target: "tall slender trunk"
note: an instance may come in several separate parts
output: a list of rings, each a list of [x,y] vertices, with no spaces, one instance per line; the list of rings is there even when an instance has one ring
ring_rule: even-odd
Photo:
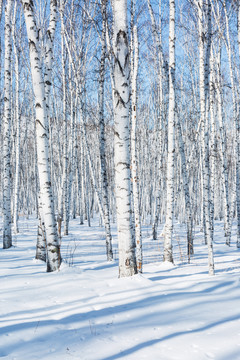
[[[233,201],[232,208],[230,215],[230,223],[232,223],[235,208],[234,204],[236,205],[237,227],[237,245],[240,241],[240,171],[239,167],[240,163],[240,155],[239,134],[240,130],[239,125],[238,113],[237,109],[238,107],[236,95],[236,88],[234,80],[234,76],[232,60],[233,58],[232,53],[232,49],[229,30],[229,22],[226,5],[226,1],[224,0],[223,4],[225,16],[226,30],[226,40],[224,37],[228,58],[230,77],[232,92],[233,109],[233,113],[235,129],[235,148],[236,162],[235,185],[234,193],[235,197],[235,201]]]
[[[221,45],[222,37],[219,40],[219,46],[217,57],[217,84],[216,88],[217,98],[217,106],[219,127],[220,137],[220,145],[221,149],[220,153],[221,163],[221,175],[223,187],[224,209],[224,226],[226,242],[227,245],[230,245],[231,239],[231,227],[233,214],[235,206],[234,203],[235,201],[232,202],[232,211],[230,212],[229,190],[228,173],[228,169],[226,147],[226,137],[224,133],[223,114],[223,100],[221,65]],[[236,108],[235,89],[233,76],[231,48],[230,43],[228,23],[228,18],[227,13],[225,7],[226,5],[224,1],[223,5],[225,10],[227,39],[224,35],[223,38],[226,46],[229,64],[230,76],[231,83],[232,87],[233,107],[233,115],[235,121],[236,112]],[[220,13],[219,5],[217,2],[217,12],[213,9],[214,16],[218,27],[219,32],[222,32],[221,28]],[[232,194],[236,196],[236,185]]]
[[[199,76],[200,98],[200,108],[201,118],[200,120],[202,129],[201,134],[202,167],[203,198],[203,208],[204,230],[205,240],[208,245],[208,253],[209,275],[214,275],[213,243],[212,242],[211,232],[210,213],[210,205],[209,207],[210,197],[209,167],[208,144],[208,116],[207,105],[208,107],[207,97],[209,94],[209,66],[210,46],[211,44],[210,39],[211,33],[210,35],[211,28],[210,24],[211,18],[211,6],[207,0],[208,18],[208,29],[206,37],[204,34],[204,4],[203,0],[199,0],[198,12],[199,18]],[[205,37],[207,40],[207,50],[205,56]]]
[[[239,113],[236,119],[236,144],[237,142],[236,149],[237,154],[236,179],[236,186],[237,188],[236,193],[238,197],[237,202],[237,225],[238,223],[237,232],[237,248],[240,248],[240,197],[240,148],[240,124]],[[240,53],[240,0],[238,0],[238,37],[239,55]]]
[[[127,27],[127,0],[114,0],[114,57],[115,61],[114,66],[114,123],[115,163],[115,187],[117,218],[118,238],[119,254],[119,277],[131,276],[137,273],[135,253],[135,242],[133,236],[133,228],[131,216],[131,202],[130,179],[130,140],[129,117],[129,101],[130,97],[129,84],[129,53]]]
[[[73,200],[68,202],[68,213],[70,213],[70,205],[72,201],[72,214],[74,220],[76,217],[76,206],[77,196],[75,196],[76,192],[76,188],[77,170],[76,172],[77,164],[77,149],[76,128],[76,112],[77,102],[78,100],[76,96],[74,100],[74,96],[77,93],[75,93],[73,85],[73,81],[71,67],[69,67],[69,77],[70,81],[69,85],[70,89],[70,100],[71,106],[70,104],[71,120],[71,165],[72,163],[71,170],[71,174],[69,184],[69,200]],[[68,222],[69,220],[69,215],[68,217]]]
[[[3,0],[0,0],[0,22],[1,22],[3,10]],[[2,39],[0,36],[0,58],[2,58]],[[0,74],[1,72],[1,65],[2,65],[0,62]],[[1,124],[0,126],[0,131],[1,129]]]
[[[155,160],[156,173],[155,174],[156,178],[155,182],[156,182],[154,218],[152,228],[153,236],[153,240],[157,240],[157,228],[159,219],[160,209],[161,185],[160,181],[161,177],[163,161],[163,70],[164,62],[163,58],[162,39],[162,35],[161,4],[161,0],[159,0],[159,29],[158,29],[154,15],[153,9],[151,5],[150,0],[148,0],[148,7],[151,19],[151,23],[152,31],[156,45],[156,55],[157,77],[158,78],[157,85],[158,92],[157,107],[157,113],[156,136],[156,148],[158,149],[155,154],[160,154],[160,156],[156,155]]]
[[[108,183],[106,167],[105,139],[105,130],[104,107],[104,91],[105,69],[106,47],[106,0],[102,0],[101,10],[102,14],[102,32],[101,43],[102,47],[101,52],[100,68],[99,89],[99,121],[100,133],[99,137],[100,145],[100,164],[101,170],[102,192],[102,200],[104,216],[104,222],[106,238],[106,248],[107,260],[110,261],[113,259],[112,246],[112,240],[110,224],[109,206],[108,191]]]
[[[42,205],[41,200],[41,196],[39,191],[39,199],[38,203],[39,205],[38,212],[39,210],[38,219],[37,239],[36,249],[36,253],[35,258],[42,261],[46,262],[47,258],[46,243],[46,234],[44,220]]]
[[[223,115],[222,107],[223,107],[222,93],[221,76],[221,60],[220,51],[219,49],[218,61],[218,65],[217,63],[218,68],[216,92],[217,94],[217,107],[218,117],[217,115],[219,125],[220,141],[220,147],[221,169],[221,174],[223,191],[224,207],[224,225],[226,244],[230,246],[231,240],[231,229],[230,222],[229,199],[229,195],[228,174],[227,170],[226,147],[226,139],[224,134]]]
[[[68,235],[68,145],[67,127],[66,104],[66,75],[65,66],[66,68],[65,59],[64,33],[65,30],[64,25],[64,9],[63,0],[61,0],[60,5],[61,30],[61,51],[62,73],[62,85],[63,97],[62,102],[63,110],[63,193],[62,191],[63,199],[63,213],[64,231],[64,235]]]
[[[209,91],[210,113],[210,149],[209,153],[210,165],[210,210],[211,232],[211,238],[213,242],[214,234],[214,200],[215,187],[215,183],[216,151],[216,126],[215,122],[214,101],[214,86],[215,78],[214,73],[215,75],[214,66],[214,60],[213,47],[211,47],[210,64],[210,78]]]
[[[12,247],[11,217],[11,191],[10,168],[11,166],[10,161],[10,148],[11,118],[11,55],[12,51],[11,34],[11,14],[13,2],[12,0],[7,0],[6,4],[5,13],[5,47],[4,70],[4,119],[3,148],[3,164],[4,168],[3,191],[3,248],[6,249]]]
[[[132,180],[133,195],[134,215],[136,247],[136,256],[137,266],[138,272],[142,273],[142,241],[141,224],[141,220],[139,202],[139,188],[138,169],[137,146],[137,86],[138,64],[138,59],[139,55],[138,42],[137,27],[138,26],[134,25],[133,30],[134,58],[131,60],[134,60],[132,66],[132,106],[131,139],[131,158]]]
[[[164,231],[164,261],[173,262],[172,247],[173,224],[174,208],[174,163],[175,155],[174,157],[175,149],[175,0],[169,0],[169,103],[168,126],[168,147],[167,170],[167,198],[166,221]]]
[[[16,28],[15,28],[17,5],[16,1],[14,9],[14,15],[13,32],[12,36],[13,40],[13,45],[15,61],[15,120],[16,132],[15,155],[16,162],[15,167],[15,172],[14,195],[14,208],[13,219],[14,229],[15,233],[19,233],[18,224],[19,200],[20,170],[20,125],[19,102],[19,51],[17,47],[16,40]]]
[[[78,180],[80,195],[80,225],[83,225],[84,223],[84,203],[85,205],[84,198],[84,154],[83,139],[81,135],[80,142],[80,165],[81,163],[80,170],[78,165],[78,176],[79,182]]]
[[[51,75],[52,71],[53,55],[53,44],[56,30],[57,4],[56,0],[50,0],[50,17],[48,29],[46,33],[45,55],[44,80],[45,96],[46,100],[47,132],[49,137],[51,133],[50,114],[50,95],[52,87],[52,79]],[[36,258],[41,260],[46,261],[46,248],[44,251],[44,247],[46,247],[46,240],[45,225],[43,215],[41,197],[40,195],[39,200],[39,212],[38,214],[39,220],[37,237],[36,254]],[[51,157],[52,157],[52,150],[51,137],[50,139],[50,153]],[[51,166],[50,167],[50,179],[52,175]],[[52,159],[51,159],[50,164],[52,163]]]
[[[54,212],[52,193],[52,187],[50,178],[49,157],[48,130],[46,104],[44,84],[38,47],[39,43],[38,33],[34,16],[33,4],[31,0],[22,0],[23,7],[27,31],[29,45],[30,61],[32,77],[33,88],[35,99],[36,125],[37,146],[38,162],[40,189],[43,213],[44,221],[46,229],[47,255],[47,272],[55,271],[59,269],[61,259],[60,252],[60,247],[58,241],[56,224]]]
[[[200,103],[200,113],[201,135],[201,152],[202,174],[202,218],[203,228],[205,243],[207,243],[207,239],[206,234],[207,234],[206,225],[206,214],[208,207],[208,198],[207,200],[208,185],[206,186],[205,184],[207,180],[207,176],[205,173],[205,157],[206,159],[205,151],[206,153],[205,144],[205,131],[206,123],[205,125],[206,111],[205,86],[205,69],[204,62],[205,42],[204,27],[203,20],[204,22],[204,17],[203,0],[199,0],[198,13],[199,40],[199,81]]]

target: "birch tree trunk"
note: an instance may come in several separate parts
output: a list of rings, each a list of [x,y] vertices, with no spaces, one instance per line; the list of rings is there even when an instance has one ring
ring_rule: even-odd
[[[224,228],[225,232],[226,244],[230,246],[231,240],[231,226],[233,214],[230,213],[229,196],[228,168],[227,159],[226,137],[224,134],[223,111],[223,98],[221,66],[221,39],[219,39],[219,46],[217,58],[217,84],[216,88],[217,96],[217,103],[218,117],[220,137],[220,143],[221,151],[220,149],[221,166],[222,170],[221,175],[223,187],[224,209]],[[234,119],[235,121],[236,111],[235,88],[234,84],[232,64],[232,58],[231,49],[229,41],[230,41],[228,27],[228,17],[225,11],[226,21],[227,39],[223,36],[227,51],[229,64],[230,76],[232,88],[233,106],[233,111]],[[217,23],[219,32],[222,32],[221,27],[221,18],[219,6],[217,3],[217,15],[215,10],[214,12],[215,19]],[[236,198],[236,186],[234,192]],[[223,3],[224,9],[225,7],[225,3]],[[231,207],[234,209],[235,205]]]
[[[0,24],[1,22],[3,10],[3,0],[0,0]],[[0,36],[0,58],[2,58],[2,40]],[[1,74],[2,65],[0,62],[0,72]],[[1,127],[0,125],[0,129],[1,131]]]
[[[135,242],[133,236],[133,228],[131,216],[131,202],[130,179],[130,141],[129,118],[129,101],[130,97],[129,84],[129,76],[130,72],[129,65],[129,53],[127,27],[127,0],[114,0],[113,10],[114,14],[114,79],[115,83],[114,94],[114,121],[115,165],[115,190],[116,200],[117,222],[118,241],[119,251],[119,277],[124,277],[131,276],[137,273],[135,253]]]
[[[83,225],[84,223],[84,182],[84,153],[83,140],[81,135],[80,142],[80,170],[78,165],[78,180],[80,196],[80,225]],[[82,132],[83,131],[80,131],[80,135]]]
[[[205,56],[205,38],[208,40],[210,36],[211,27],[209,23],[208,25],[207,38],[204,34],[204,4],[203,0],[199,0],[198,5],[199,27],[199,77],[200,99],[200,110],[201,116],[200,120],[202,129],[201,136],[201,144],[203,168],[203,181],[203,204],[204,224],[204,228],[205,240],[208,246],[208,255],[209,275],[214,275],[214,270],[213,247],[211,233],[210,214],[209,197],[210,193],[209,170],[208,143],[208,118],[206,108],[207,110],[207,96],[209,93],[209,59],[204,58],[210,56],[210,41],[207,43],[208,47]],[[208,7],[208,22],[210,21],[209,17],[211,17],[211,8],[208,0],[207,2]]]
[[[139,204],[139,186],[138,171],[137,144],[136,134],[137,126],[137,85],[138,65],[139,51],[138,47],[138,43],[137,26],[133,26],[133,31],[134,57],[132,76],[132,110],[131,144],[131,158],[132,180],[133,195],[134,215],[135,230],[136,250],[136,256],[137,266],[138,272],[142,273],[142,243],[141,224],[141,220]]]
[[[164,261],[173,262],[172,247],[173,224],[174,206],[174,166],[175,138],[175,0],[169,0],[169,103],[168,126],[168,147],[167,170],[167,198],[166,221],[164,231]]]
[[[156,146],[158,149],[157,153],[161,155],[160,156],[159,160],[156,155],[156,164],[155,164],[158,174],[156,174],[156,192],[154,221],[152,227],[153,236],[153,240],[157,240],[157,229],[159,218],[160,208],[161,186],[160,182],[162,170],[163,160],[162,155],[163,157],[163,69],[163,65],[164,61],[163,57],[162,40],[162,35],[161,4],[161,0],[159,0],[159,29],[158,29],[151,4],[149,0],[148,1],[148,7],[151,19],[151,23],[152,31],[156,45],[156,55],[157,73],[158,79],[157,86],[158,92],[157,107],[158,109],[157,114],[158,114],[156,130]]]
[[[35,258],[42,261],[46,262],[47,258],[46,243],[46,234],[44,220],[43,214],[42,207],[40,192],[39,193],[39,199],[38,203],[39,205],[38,212],[39,210],[38,219],[38,224],[37,237],[36,254]]]
[[[237,202],[237,225],[238,223],[237,232],[237,248],[240,248],[240,197],[240,148],[240,124],[239,113],[238,116],[236,120],[236,130],[237,146],[236,144],[237,160],[236,173],[237,177],[236,182],[236,186],[237,188],[236,193],[238,197]],[[238,37],[239,55],[240,53],[240,0],[238,0],[238,23],[237,21],[238,27]]]
[[[218,61],[218,65],[217,63],[218,68],[216,92],[217,92],[217,105],[218,117],[220,137],[220,147],[221,169],[221,174],[223,190],[224,206],[224,226],[226,242],[227,245],[230,245],[231,239],[230,213],[229,208],[229,191],[228,178],[226,152],[226,140],[224,135],[223,114],[222,108],[223,106],[222,94],[221,75],[221,56],[220,54],[221,50],[219,50]]]
[[[33,88],[35,99],[36,125],[37,148],[38,162],[39,177],[42,206],[44,220],[46,232],[47,254],[47,272],[55,271],[59,269],[61,259],[60,252],[60,247],[58,241],[56,223],[54,213],[51,182],[50,178],[49,157],[48,130],[46,104],[45,92],[38,46],[39,41],[34,14],[33,4],[31,0],[22,0],[22,2],[27,30],[29,46],[30,60]]]
[[[238,107],[236,95],[237,91],[236,92],[236,87],[234,82],[233,61],[232,47],[230,39],[229,26],[229,22],[226,5],[226,1],[224,0],[223,4],[225,16],[226,30],[226,37],[225,41],[228,58],[231,84],[232,91],[233,111],[234,122],[235,128],[235,149],[236,161],[235,188],[234,190],[235,200],[232,204],[236,203],[237,228],[237,247],[240,241],[240,171],[239,167],[240,161],[240,154],[239,135],[240,131],[239,124],[238,113],[237,109]],[[230,218],[231,224],[233,219],[235,206],[232,207]]]
[[[46,106],[48,114],[48,117],[50,117],[49,110],[50,95],[52,86],[52,78],[51,74],[52,74],[53,52],[53,45],[55,36],[57,19],[57,1],[55,0],[50,0],[50,17],[48,29],[46,33],[46,37],[45,56],[45,67],[44,80],[45,86]]]
[[[71,66],[69,66],[69,81],[70,103],[70,121],[71,119],[70,128],[70,152],[69,150],[70,156],[70,164],[68,187],[68,198],[67,223],[68,221],[67,229],[68,231],[70,215],[69,217],[69,215],[71,210],[71,204],[72,206],[72,210],[73,220],[75,217],[75,196],[71,196],[74,190],[75,174],[76,176],[75,159],[75,117],[74,96],[73,86],[72,71]],[[75,106],[78,100],[75,96]]]
[[[185,152],[181,126],[179,120],[179,118],[177,118],[176,123],[176,128],[178,133],[179,153],[180,151],[181,161],[182,171],[183,183],[185,199],[186,216],[187,218],[186,223],[187,221],[187,244],[188,262],[190,262],[190,257],[194,254],[193,243],[193,233],[192,235],[193,221],[192,216],[190,199],[189,182],[189,178],[187,172],[187,168]]]
[[[68,154],[67,131],[67,127],[66,104],[66,84],[65,57],[64,34],[65,29],[64,26],[64,4],[63,0],[61,0],[60,5],[61,30],[61,50],[62,72],[62,85],[63,97],[62,101],[63,111],[63,125],[64,129],[63,142],[63,189],[62,193],[63,197],[63,213],[64,231],[64,235],[68,235]]]
[[[55,34],[56,27],[57,5],[56,0],[50,0],[50,17],[48,29],[46,33],[45,58],[44,79],[44,83],[46,102],[47,125],[48,133],[49,135],[50,123],[50,110],[49,106],[50,100],[50,96],[52,85],[52,81],[51,77],[53,58],[53,45]],[[41,197],[40,195],[39,200],[39,220],[37,238],[36,255],[36,259],[44,261],[47,259],[46,254],[46,242],[45,224],[44,222]],[[51,170],[50,172],[50,179],[51,177]]]
[[[210,125],[211,123],[210,132],[210,152],[209,156],[210,160],[210,210],[211,232],[211,241],[213,241],[214,235],[214,208],[215,176],[215,172],[216,162],[215,164],[216,156],[216,126],[215,122],[214,101],[214,82],[215,80],[214,61],[213,46],[211,46],[210,65],[210,80],[209,91],[210,113]]]
[[[14,232],[17,233],[19,232],[18,225],[18,221],[19,199],[19,193],[20,171],[20,126],[19,103],[19,52],[16,41],[17,36],[16,31],[16,18],[17,2],[15,2],[14,13],[12,36],[13,40],[13,44],[15,61],[15,120],[16,132],[15,155],[16,162],[15,167],[15,172],[14,195],[14,209],[13,216]]]
[[[104,216],[104,222],[106,238],[106,252],[108,261],[112,261],[113,257],[112,248],[112,240],[110,222],[109,208],[108,189],[108,183],[106,167],[105,139],[105,130],[104,107],[104,89],[105,69],[106,47],[106,0],[102,0],[101,4],[102,20],[102,30],[101,45],[102,43],[100,66],[100,73],[99,86],[100,84],[99,93],[99,121],[100,133],[99,137],[100,145],[100,161],[101,171],[102,193],[102,201]]]
[[[11,33],[11,14],[13,2],[12,0],[6,0],[5,17],[5,47],[4,70],[4,116],[3,123],[4,121],[3,144],[3,164],[4,168],[3,183],[3,248],[6,249],[12,247],[11,217],[11,191],[10,168],[11,166],[10,161],[10,145],[11,123],[12,122],[11,117],[11,56],[12,52]]]

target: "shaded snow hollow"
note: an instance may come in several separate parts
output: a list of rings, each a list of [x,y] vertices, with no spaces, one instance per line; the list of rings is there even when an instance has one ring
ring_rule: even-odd
[[[202,233],[196,230],[195,235],[195,254],[190,264],[186,263],[185,246],[185,226],[176,223],[174,241],[174,265],[162,264],[162,238],[156,241],[151,240],[151,226],[143,227],[144,247],[144,274],[118,280],[116,227],[113,226],[114,263],[107,263],[105,259],[105,248],[103,228],[99,227],[97,222],[93,222],[92,227],[80,226],[77,219],[70,222],[70,236],[62,238],[62,255],[65,260],[58,273],[45,273],[45,263],[34,260],[37,225],[36,219],[27,220],[23,217],[20,221],[20,234],[14,237],[14,247],[7,250],[0,250],[0,360],[66,360],[70,359],[87,360],[200,360],[204,359],[231,360],[240,359],[240,251],[235,248],[234,241],[235,233],[233,233],[233,244],[230,248],[224,245],[223,226],[220,222],[216,224],[215,240],[214,244],[216,277],[209,277],[207,271],[207,248],[202,243]]]

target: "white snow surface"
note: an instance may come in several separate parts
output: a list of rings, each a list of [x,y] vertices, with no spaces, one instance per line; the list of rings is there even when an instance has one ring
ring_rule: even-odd
[[[113,225],[113,245],[115,262],[110,263],[106,262],[104,231],[95,220],[90,228],[86,225],[79,225],[79,219],[70,221],[70,235],[62,238],[62,253],[63,261],[60,272],[46,273],[45,263],[34,260],[37,228],[37,221],[33,217],[27,220],[23,216],[20,220],[20,233],[13,236],[14,247],[0,252],[0,360],[66,360],[70,359],[87,360],[116,360],[120,359],[133,360],[202,360],[206,359],[227,360],[240,359],[240,250],[236,249],[234,230],[231,248],[224,244],[223,224],[217,221],[214,246],[216,275],[209,278],[207,266],[207,248],[203,243],[203,236],[199,229],[195,228],[195,254],[190,264],[187,264],[185,226],[175,223],[174,256],[175,264],[162,264],[162,237],[155,241],[151,240],[151,226],[143,226],[144,273],[130,278],[118,278],[116,226]]]

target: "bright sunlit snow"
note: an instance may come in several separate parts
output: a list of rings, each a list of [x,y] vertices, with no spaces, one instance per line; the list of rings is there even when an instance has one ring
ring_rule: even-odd
[[[7,250],[0,250],[0,276],[1,280],[0,295],[0,358],[4,360],[65,360],[69,359],[88,360],[113,360],[117,359],[136,360],[178,360],[200,360],[205,359],[228,360],[240,359],[240,263],[239,259],[240,251],[236,249],[233,235],[233,242],[230,248],[224,245],[222,224],[216,222],[214,243],[216,276],[209,278],[207,262],[207,247],[202,243],[203,237],[199,229],[195,229],[195,254],[189,266],[185,253],[185,226],[176,224],[176,234],[181,234],[174,237],[174,266],[161,264],[162,254],[162,238],[156,241],[151,240],[151,225],[143,227],[144,249],[144,273],[130,278],[118,278],[117,260],[112,263],[105,262],[105,244],[103,228],[99,227],[97,222],[93,222],[92,227],[80,226],[78,220],[70,221],[70,235],[62,239],[62,256],[64,261],[58,273],[45,273],[46,267],[44,263],[34,260],[37,222],[33,217],[29,220],[20,218],[20,234],[14,237],[14,247]],[[114,258],[117,259],[117,242],[114,236]],[[113,226],[113,234],[117,231]]]

